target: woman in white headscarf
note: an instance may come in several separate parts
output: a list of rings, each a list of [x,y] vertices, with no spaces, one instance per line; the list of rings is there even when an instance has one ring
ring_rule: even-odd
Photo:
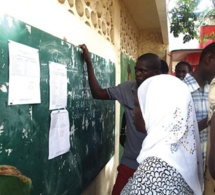
[[[181,194],[188,195],[193,194],[198,195],[202,195],[203,174],[202,169],[203,168],[198,129],[192,98],[186,84],[175,77],[170,75],[160,75],[149,78],[141,84],[141,85],[138,89],[138,99],[134,113],[134,122],[138,131],[147,131],[147,136],[143,142],[141,151],[137,159],[138,163],[140,164],[133,176],[122,190],[121,195],[134,194],[164,194],[162,195],[173,194],[177,195]]]

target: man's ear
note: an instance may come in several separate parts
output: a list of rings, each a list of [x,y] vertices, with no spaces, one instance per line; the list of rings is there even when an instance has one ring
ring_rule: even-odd
[[[205,62],[207,65],[210,64],[211,60],[215,58],[215,56],[211,53],[207,53],[205,56]]]

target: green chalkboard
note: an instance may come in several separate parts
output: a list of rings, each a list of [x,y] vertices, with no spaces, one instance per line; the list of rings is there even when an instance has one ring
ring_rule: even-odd
[[[106,101],[96,100],[92,98],[88,83],[86,68],[83,61],[80,49],[69,43],[11,17],[3,15],[0,19],[0,118],[0,164],[5,164],[14,166],[32,180],[32,194],[37,195],[41,194],[46,195],[79,195],[100,171],[114,154],[115,120],[115,106],[114,101]],[[40,80],[41,104],[19,105],[8,106],[9,69],[8,39],[35,48],[39,50],[40,66]],[[49,97],[49,61],[63,64],[67,66],[68,90],[67,109],[69,113],[70,125],[70,138],[71,148],[69,152],[48,161],[48,143],[50,122]],[[115,85],[115,64],[94,54],[91,54],[92,60],[97,78],[102,87],[106,87]]]

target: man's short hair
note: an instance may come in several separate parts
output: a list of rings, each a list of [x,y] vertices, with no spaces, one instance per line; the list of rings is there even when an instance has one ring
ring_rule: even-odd
[[[140,56],[139,56],[137,60],[144,61],[149,64],[152,65],[152,69],[160,69],[161,67],[161,62],[159,56],[155,55],[157,54],[151,53],[148,53],[144,54]]]
[[[214,55],[215,55],[215,42],[212,42],[212,43],[206,46],[201,53],[199,62],[201,62],[205,56],[206,54],[210,53]]]
[[[179,66],[183,65],[187,66],[189,71],[191,72],[192,71],[192,67],[188,62],[184,61],[181,61],[178,63],[177,64],[175,67],[175,69]]]

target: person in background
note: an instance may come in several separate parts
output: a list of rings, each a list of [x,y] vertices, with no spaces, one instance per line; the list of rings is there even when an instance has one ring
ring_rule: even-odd
[[[202,52],[200,56],[199,63],[192,75],[188,73],[185,77],[183,81],[186,83],[191,93],[194,102],[196,115],[197,118],[200,135],[201,146],[203,159],[203,164],[205,172],[206,173],[208,168],[206,164],[206,151],[207,147],[208,129],[208,122],[207,124],[208,116],[208,111],[209,105],[208,107],[209,101],[208,103],[209,84],[214,77],[215,75],[215,42],[213,42],[205,47]],[[206,183],[204,188],[207,192],[207,185]],[[206,182],[208,181],[207,176],[205,176],[205,182]]]
[[[139,165],[133,176],[122,190],[121,195],[135,194],[165,194],[202,195],[203,174],[202,167],[202,160],[198,127],[193,103],[191,95],[186,85],[174,76],[170,75],[159,75],[149,78],[143,82],[138,89],[138,99],[135,104],[134,113],[134,122],[137,130],[144,133],[147,132],[147,135],[142,144],[142,147],[139,155],[137,158]]]
[[[161,60],[161,73],[164,74],[168,74],[169,70],[169,68],[167,62],[163,60]]]
[[[104,89],[100,87],[96,78],[94,72],[88,50],[85,44],[79,46],[82,50],[84,59],[87,65],[89,84],[93,98],[97,99],[108,100],[117,100],[124,108],[125,112],[127,129],[126,130],[126,139],[123,154],[119,165],[117,169],[118,172],[115,184],[112,193],[114,195],[118,195],[130,177],[131,177],[138,166],[137,157],[141,148],[142,142],[146,135],[137,131],[133,123],[133,117],[134,99],[138,88],[140,84],[148,78],[156,75],[160,74],[160,68],[161,64],[160,59],[156,54],[151,53],[147,53],[142,55],[137,59],[135,67],[135,77],[136,81],[127,81],[116,86],[111,87]]]
[[[191,75],[192,71],[192,67],[189,63],[185,61],[182,61],[178,63],[177,64],[175,67],[175,71],[176,77],[177,77],[182,80],[183,80],[187,73],[190,73]]]

